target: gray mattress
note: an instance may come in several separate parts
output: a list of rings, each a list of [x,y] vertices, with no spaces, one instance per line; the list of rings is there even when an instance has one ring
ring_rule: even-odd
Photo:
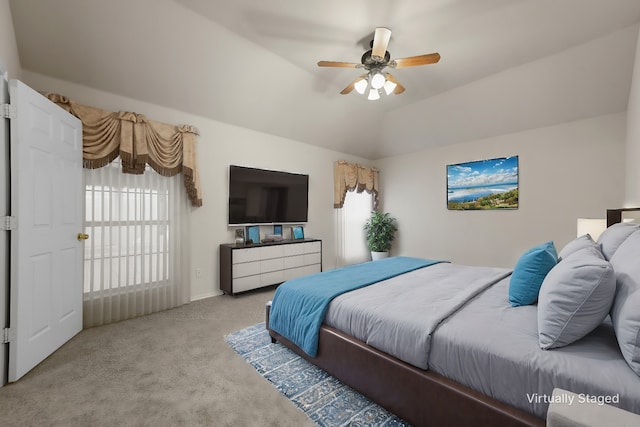
[[[487,395],[544,418],[549,404],[541,400],[529,402],[535,396],[551,396],[554,387],[599,397],[619,395],[619,407],[640,414],[640,378],[630,368],[621,355],[614,331],[608,318],[594,331],[586,337],[565,347],[551,350],[541,350],[538,345],[537,318],[537,306],[510,307],[508,300],[509,277],[487,290],[441,324],[433,336],[429,363],[431,370]]]
[[[619,407],[640,414],[640,379],[628,366],[622,357],[610,322],[606,321],[588,336],[568,346],[552,350],[541,350],[538,345],[537,306],[511,307],[508,301],[509,270],[495,268],[462,266],[454,264],[438,264],[341,295],[330,303],[325,319],[325,323],[421,369],[429,369],[464,385],[542,418],[546,415],[548,404],[543,397],[551,395],[554,387],[595,396],[619,396]]]

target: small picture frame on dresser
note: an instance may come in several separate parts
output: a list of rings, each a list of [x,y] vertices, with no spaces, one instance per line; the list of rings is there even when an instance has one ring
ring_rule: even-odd
[[[301,226],[295,226],[291,228],[292,238],[292,239],[297,240],[304,239],[304,228]]]
[[[274,225],[273,228],[273,233],[274,235],[278,235],[282,236],[283,232],[283,230],[282,225]]]
[[[245,231],[243,228],[239,228],[235,230],[235,241],[236,245],[244,245],[245,241]]]
[[[256,226],[247,226],[246,229],[246,243],[249,244],[255,244],[260,243],[260,237],[259,226],[255,225]]]

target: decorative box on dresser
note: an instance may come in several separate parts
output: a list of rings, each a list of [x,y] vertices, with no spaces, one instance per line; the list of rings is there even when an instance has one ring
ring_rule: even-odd
[[[220,244],[220,288],[224,293],[233,295],[241,292],[277,284],[298,277],[322,271],[322,241],[317,239],[299,239],[246,245]]]

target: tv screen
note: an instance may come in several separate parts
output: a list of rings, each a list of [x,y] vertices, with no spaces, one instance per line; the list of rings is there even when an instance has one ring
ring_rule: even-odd
[[[230,225],[254,224],[307,223],[308,207],[308,175],[290,173],[231,165],[229,172],[229,198],[228,219]]]

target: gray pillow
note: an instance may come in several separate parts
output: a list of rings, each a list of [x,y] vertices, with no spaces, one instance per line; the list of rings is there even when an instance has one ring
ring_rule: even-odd
[[[611,312],[611,318],[619,345],[624,358],[635,373],[640,376],[640,230],[630,235],[619,247],[611,259],[611,263],[615,269],[617,281],[616,292]]]
[[[600,246],[595,242],[589,234],[585,234],[569,242],[560,252],[558,256],[560,262],[564,258],[568,257],[571,254],[581,249],[588,247],[592,247],[596,248],[600,251]]]
[[[610,312],[616,286],[614,270],[611,264],[605,260],[599,250],[593,247],[585,247],[569,255],[555,266],[545,278],[541,287],[538,302],[538,322],[539,344],[542,349],[550,349],[565,346],[582,338],[598,326]]]
[[[640,224],[628,223],[617,223],[607,228],[600,236],[598,240],[598,243],[601,247],[602,252],[605,257],[605,259],[610,260],[613,255],[618,248],[631,234],[640,229]]]

